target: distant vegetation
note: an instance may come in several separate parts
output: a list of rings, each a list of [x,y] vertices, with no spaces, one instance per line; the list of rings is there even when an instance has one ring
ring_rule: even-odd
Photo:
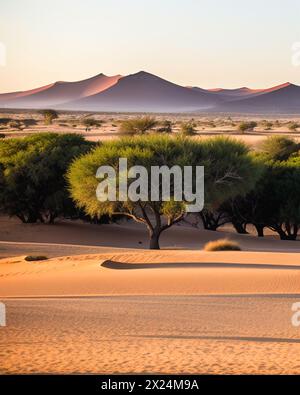
[[[82,123],[85,128],[86,132],[90,131],[93,127],[100,127],[101,125],[101,121],[97,120],[93,118],[84,118],[82,121]]]
[[[212,210],[209,210],[206,214],[204,223],[206,227],[210,226],[210,230],[214,230],[226,223],[232,223],[238,233],[247,233],[247,225],[253,225],[256,229],[258,237],[263,237],[265,228],[270,229],[278,234],[282,240],[296,240],[300,226],[300,156],[299,145],[292,140],[284,137],[271,137],[262,144],[262,153],[253,156],[258,162],[262,170],[262,175],[259,181],[253,189],[246,194],[228,200]]]
[[[12,129],[16,129],[21,130],[25,127],[24,126],[21,121],[17,120],[12,120],[14,121],[10,121],[8,124],[8,126]]]
[[[29,262],[40,261],[48,260],[48,257],[44,256],[36,256],[30,255],[32,256],[26,256],[24,259]]]
[[[53,120],[58,118],[58,113],[54,110],[49,109],[45,109],[40,111],[40,114],[43,115],[45,124],[47,125],[51,125],[53,122]]]
[[[98,182],[95,176],[97,168],[102,164],[112,164],[116,166],[118,159],[123,156],[128,158],[128,166],[139,164],[146,166],[178,165],[182,167],[201,165],[205,166],[205,208],[196,214],[198,222],[202,223],[205,229],[216,231],[225,224],[231,223],[238,233],[246,235],[251,225],[255,228],[258,236],[263,238],[266,228],[276,232],[282,240],[296,240],[300,227],[300,144],[292,137],[273,136],[266,139],[255,152],[241,142],[227,138],[193,139],[188,137],[194,135],[196,126],[193,120],[180,124],[180,132],[171,134],[174,124],[169,120],[157,121],[154,117],[146,116],[125,120],[121,124],[122,133],[135,135],[99,144],[88,142],[81,135],[71,134],[40,133],[21,139],[4,137],[9,136],[10,130],[0,134],[0,212],[12,216],[18,217],[23,223],[53,223],[57,217],[75,218],[80,217],[97,223],[124,216],[145,224],[149,232],[151,248],[159,248],[159,239],[162,232],[187,216],[184,203],[172,202],[141,202],[102,204],[96,200],[95,190]],[[256,122],[241,122],[245,131],[256,127]],[[0,125],[7,126],[16,121],[11,118],[1,118]],[[85,120],[86,128],[99,123],[89,116]],[[26,119],[19,119],[20,124],[27,126]],[[273,121],[273,126],[280,125],[279,121]],[[269,126],[266,120],[259,124]],[[289,121],[281,124],[288,128]],[[28,119],[28,126],[35,120]]]
[[[0,144],[0,211],[9,215],[18,217],[24,223],[44,222],[52,224],[57,216],[70,215],[76,210],[69,195],[65,178],[65,174],[72,161],[78,156],[88,152],[94,145],[78,135],[43,133],[21,139],[16,138],[10,139],[1,139]]]
[[[159,127],[155,130],[159,133],[172,133],[172,122],[168,120],[166,120],[162,121],[159,125]]]
[[[293,139],[282,136],[271,136],[262,143],[261,147],[263,152],[266,156],[269,159],[277,161],[282,161],[286,160],[293,154],[300,150],[300,144]]]
[[[180,131],[181,135],[186,136],[192,136],[196,134],[197,133],[196,128],[197,125],[196,124],[192,119],[191,121],[185,122],[182,123],[180,127]]]
[[[257,128],[257,122],[251,121],[249,122],[243,122],[239,124],[238,129],[238,130],[242,132],[246,132],[249,131],[247,132],[253,131],[256,126]]]
[[[300,126],[298,123],[296,123],[292,122],[291,124],[290,122],[289,129],[290,131],[294,132],[298,131],[297,130]]]
[[[119,129],[120,133],[129,135],[140,134],[144,134],[149,131],[154,129],[157,125],[157,122],[155,118],[147,116],[143,116],[145,117],[140,117],[122,121]]]

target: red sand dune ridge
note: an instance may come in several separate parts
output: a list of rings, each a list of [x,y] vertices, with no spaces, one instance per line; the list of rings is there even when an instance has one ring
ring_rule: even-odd
[[[140,72],[122,77],[121,75],[108,76],[101,74],[81,81],[71,82],[60,81],[38,88],[26,91],[0,94],[0,108],[33,109],[50,107],[55,109],[68,110],[127,112],[216,112],[267,113],[292,114],[300,112],[300,87],[290,83],[286,83],[265,89],[252,89],[245,87],[234,89],[224,89],[220,88],[204,89],[197,87],[181,86],[144,71]]]

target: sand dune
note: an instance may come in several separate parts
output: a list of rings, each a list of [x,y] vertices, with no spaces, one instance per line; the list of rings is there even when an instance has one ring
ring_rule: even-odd
[[[115,75],[110,77],[100,74],[85,80],[74,82],[67,82],[61,81],[28,91],[0,94],[0,108],[32,109],[50,107],[63,110],[123,112],[156,112],[160,113],[173,112],[208,112],[284,114],[295,114],[299,112],[300,94],[300,87],[289,83],[283,84],[266,89],[252,89],[245,87],[234,89],[204,89],[196,87],[186,87],[178,85],[147,72],[142,71],[126,76]]]
[[[291,326],[291,306],[296,298],[292,296],[273,296],[218,296],[122,296],[91,298],[59,299],[27,299],[6,301],[8,316],[8,327],[0,329],[0,373],[162,373],[251,374],[300,374],[300,356],[299,329]]]
[[[251,235],[237,235],[227,231],[219,232],[210,232],[186,226],[176,226],[163,234],[161,242],[163,249],[159,251],[147,251],[148,237],[145,228],[131,222],[109,225],[92,225],[76,221],[63,221],[54,226],[36,225],[24,225],[2,216],[0,223],[1,234],[0,253],[0,296],[94,295],[167,294],[229,294],[296,293],[300,292],[300,267],[298,255],[300,251],[299,242],[282,242],[269,235],[264,239],[259,239]],[[226,236],[238,241],[243,248],[242,252],[211,253],[200,251],[207,241]],[[46,255],[50,260],[30,263],[23,260],[25,255]]]
[[[240,252],[204,252],[200,247],[206,240],[221,237],[229,232],[209,232],[184,226],[176,226],[162,237],[162,251],[150,251],[143,248],[147,236],[144,228],[130,223],[99,226],[70,221],[65,221],[54,226],[19,224],[2,216],[0,220],[1,241],[0,246],[0,299],[5,302],[7,310],[7,327],[0,329],[0,373],[142,373],[271,374],[300,374],[300,345],[299,328],[292,326],[292,304],[300,301],[300,280],[299,243],[280,242],[270,235],[264,241],[250,236],[230,235],[245,248]],[[46,254],[50,259],[38,262],[26,262],[24,256],[31,253]]]
[[[106,91],[96,95],[63,105],[63,109],[91,110],[98,111],[139,111],[164,112],[189,111],[196,110],[200,108],[206,109],[211,107],[220,101],[216,96],[211,93],[206,91],[198,92],[172,83],[149,73],[141,71],[141,72],[127,76],[119,80],[118,83]]]
[[[4,93],[0,94],[0,105],[2,105],[4,107],[8,107],[8,103],[9,101],[28,96],[37,94],[38,93],[49,89],[53,87],[55,85],[53,84],[48,84],[48,85],[30,90],[24,91],[15,92],[9,93]]]
[[[164,251],[159,252],[145,251],[119,252],[117,249],[107,253],[91,255],[67,256],[40,262],[25,262],[24,256],[4,259],[0,260],[0,297],[45,296],[131,295],[160,295],[251,294],[300,294],[300,269],[297,254],[283,253],[279,254],[247,252],[215,253],[200,252]]]

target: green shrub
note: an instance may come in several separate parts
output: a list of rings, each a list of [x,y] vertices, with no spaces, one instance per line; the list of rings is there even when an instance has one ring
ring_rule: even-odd
[[[153,134],[142,136],[128,137],[117,140],[105,142],[90,153],[81,157],[72,163],[68,173],[71,194],[76,204],[90,216],[113,215],[123,214],[134,220],[147,226],[149,232],[151,248],[159,248],[159,238],[162,232],[183,218],[186,209],[185,202],[177,202],[173,200],[174,194],[174,181],[170,187],[171,202],[160,201],[151,201],[151,194],[146,195],[149,200],[127,201],[98,201],[95,192],[99,183],[95,176],[99,166],[108,165],[116,169],[116,177],[119,178],[119,158],[127,158],[129,168],[134,165],[145,166],[148,170],[150,166],[165,166],[172,167],[177,164],[183,170],[185,166],[205,166],[205,201],[207,205],[214,205],[220,204],[228,198],[245,193],[253,188],[260,175],[260,167],[249,153],[248,147],[244,144],[233,139],[220,137],[201,141],[164,135]],[[159,187],[161,196],[163,182],[159,182]],[[150,218],[147,213],[152,213]]]
[[[148,131],[154,129],[157,124],[157,122],[155,118],[147,116],[143,116],[145,117],[141,117],[127,120],[121,122],[119,130],[120,133],[129,135],[140,134],[144,134]]]
[[[11,129],[16,129],[20,130],[22,129],[24,125],[18,120],[12,120],[14,121],[10,121],[8,125]]]
[[[85,140],[82,136],[74,134],[39,133],[25,138],[0,139],[0,168],[1,172],[0,183],[1,192],[0,197],[0,211],[11,216],[15,216],[25,223],[33,223],[38,221],[51,223],[59,216],[68,215],[74,211],[74,205],[68,192],[65,174],[71,162],[78,156],[89,151],[94,144]]]
[[[262,142],[261,146],[262,152],[270,159],[283,161],[281,160],[287,160],[292,154],[296,152],[300,149],[300,145],[293,139],[282,136],[271,136]]]
[[[196,124],[192,121],[188,121],[190,122],[185,122],[181,124],[180,131],[181,135],[186,136],[192,136],[197,134],[196,128]]]
[[[297,123],[293,123],[295,122],[289,124],[289,130],[293,132],[296,132],[299,127],[299,124]]]
[[[239,131],[244,132],[249,131],[253,131],[256,126],[257,128],[257,122],[251,121],[249,122],[243,122],[239,124],[238,129]]]

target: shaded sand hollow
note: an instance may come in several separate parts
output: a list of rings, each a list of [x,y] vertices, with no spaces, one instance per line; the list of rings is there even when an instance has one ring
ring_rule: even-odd
[[[299,243],[280,242],[271,235],[261,241],[252,236],[238,236],[225,230],[216,233],[185,227],[176,227],[162,237],[162,251],[149,251],[145,249],[147,235],[141,227],[132,224],[96,226],[76,223],[61,223],[54,227],[36,226],[25,227],[15,222],[0,218],[0,297],[7,309],[7,326],[0,328],[0,373],[218,373],[296,373],[300,374],[300,328],[292,325],[292,305],[300,300],[300,274]],[[224,234],[240,242],[243,252],[210,253],[200,250],[206,240],[224,237]],[[23,257],[30,253],[46,254],[50,259],[42,262],[26,262]]]

